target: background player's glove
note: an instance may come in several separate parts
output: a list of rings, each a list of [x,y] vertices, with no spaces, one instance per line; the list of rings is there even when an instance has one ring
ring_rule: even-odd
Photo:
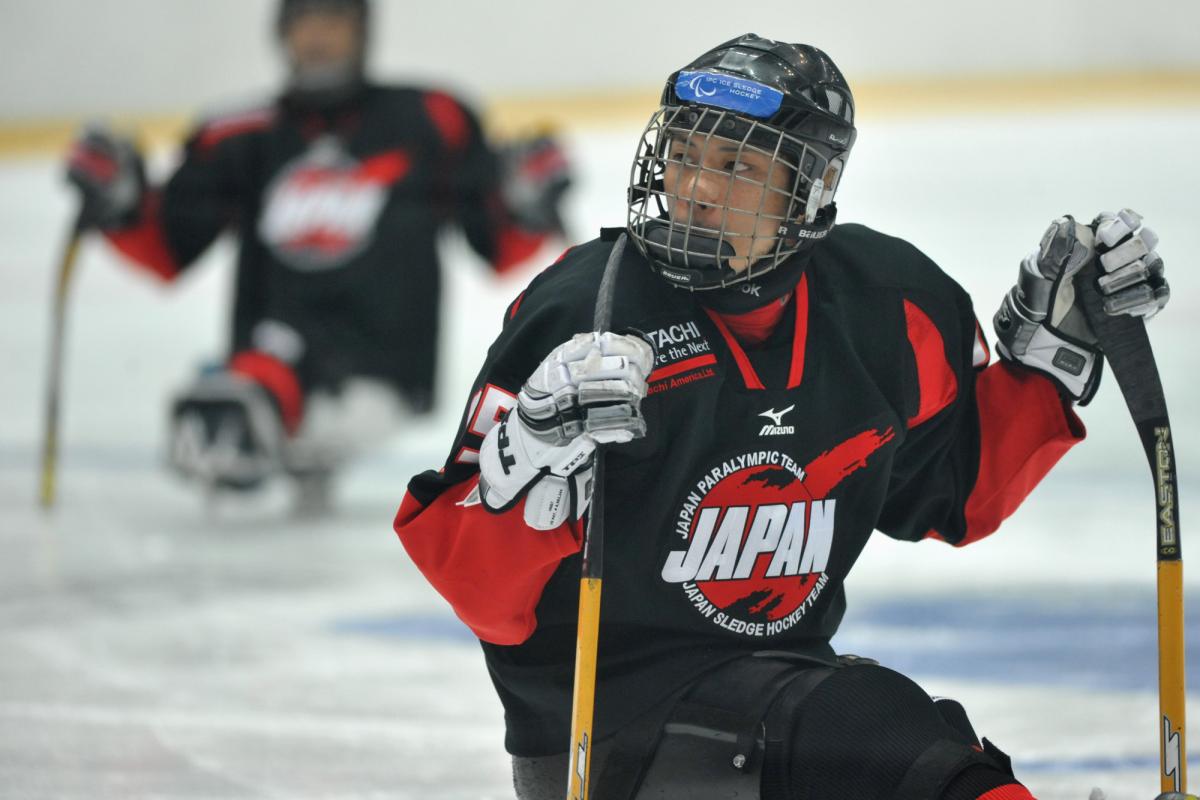
[[[221,370],[206,373],[175,402],[172,409],[168,456],[171,467],[184,476],[218,487],[243,490],[255,488],[279,468],[284,429],[278,408],[264,387],[248,378]]]
[[[1099,281],[1107,313],[1152,316],[1166,303],[1170,293],[1164,278],[1162,261],[1153,250],[1158,238],[1150,229],[1140,227],[1141,217],[1126,208],[1117,214],[1103,213],[1087,228],[1068,215],[1055,220],[1044,234],[1040,247],[1022,262],[1018,282],[1006,296],[993,321],[998,338],[997,350],[1002,358],[1039,371],[1051,377],[1070,398],[1085,405],[1095,395],[1102,369],[1102,354],[1080,304],[1076,302],[1075,283],[1077,273],[1099,252],[1103,274]]]
[[[83,212],[85,224],[102,228],[119,227],[131,222],[139,209],[145,188],[145,178],[143,160],[132,140],[118,135],[103,126],[93,125],[84,130],[72,145],[67,164],[67,177],[83,194]]]
[[[562,197],[571,184],[569,163],[563,150],[555,139],[546,134],[509,143],[500,151],[501,187],[506,207],[519,225],[532,232],[561,234],[564,230],[559,207]]]
[[[606,332],[579,334],[550,353],[519,392],[517,407],[487,434],[480,452],[480,497],[485,507],[495,512],[506,510],[525,496],[524,522],[537,530],[552,530],[569,519],[579,519],[591,500],[591,461],[597,443],[625,443],[645,435],[645,423],[639,411],[654,357],[651,346],[641,338]]]
[[[1154,231],[1141,225],[1142,217],[1128,208],[1117,213],[1103,212],[1094,220],[1092,226],[1098,238],[1097,248],[1104,273],[1099,280],[1101,291],[1106,296],[1104,307],[1108,315],[1129,314],[1149,320],[1165,306],[1170,296],[1170,289],[1164,277],[1164,263],[1155,251],[1159,239]]]

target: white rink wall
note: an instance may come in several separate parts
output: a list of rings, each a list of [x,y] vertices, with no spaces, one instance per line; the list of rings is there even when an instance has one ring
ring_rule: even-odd
[[[565,3],[555,0],[500,3],[484,0],[418,4],[404,0],[374,0],[374,63],[380,76],[433,81],[481,98],[650,86],[704,48],[746,31],[781,39],[810,42],[828,50],[852,81],[1095,72],[1194,71],[1200,69],[1200,4],[1175,0],[1148,0],[1134,5],[1118,0],[1010,0],[1004,3],[950,0],[895,4],[861,0],[807,4],[773,0],[742,4],[704,0],[672,5],[623,0],[600,3]],[[0,122],[98,114],[190,111],[274,86],[280,73],[271,31],[277,0],[4,0],[0,7]]]

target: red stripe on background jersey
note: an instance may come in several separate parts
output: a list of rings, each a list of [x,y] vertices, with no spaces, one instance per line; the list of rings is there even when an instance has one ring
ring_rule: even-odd
[[[294,433],[298,428],[303,416],[304,398],[300,382],[291,367],[282,361],[262,351],[242,351],[233,356],[229,365],[230,372],[253,380],[269,391],[278,403],[285,429],[290,433]]]
[[[389,186],[397,182],[408,173],[411,167],[411,159],[408,153],[401,149],[394,149],[364,160],[357,170],[357,177],[378,185]]]
[[[460,105],[448,95],[438,92],[425,93],[423,99],[426,111],[448,150],[455,152],[464,150],[467,144],[470,131],[465,113]]]
[[[991,790],[980,796],[977,800],[1036,800],[1036,798],[1029,792],[1027,788],[1019,784],[1009,784]]]
[[[910,429],[926,421],[951,404],[957,395],[958,385],[955,374],[946,357],[943,338],[934,324],[925,313],[910,301],[904,300],[904,306],[908,338],[915,357],[918,380],[919,400],[918,411],[907,421]]]
[[[406,493],[393,525],[412,561],[479,639],[499,645],[517,645],[529,638],[537,626],[535,610],[544,588],[562,560],[580,550],[581,533],[578,525],[565,524],[552,531],[537,531],[524,524],[524,500],[503,514],[490,513],[472,497],[478,483],[478,477],[447,489],[427,507]]]
[[[144,195],[136,223],[129,227],[102,231],[113,246],[138,266],[166,281],[173,281],[180,273],[180,267],[167,241],[161,215],[161,194],[156,191],[147,191]]]
[[[205,124],[197,136],[196,147],[203,152],[211,149],[227,139],[235,136],[268,128],[275,121],[275,109],[261,109],[218,119]]]

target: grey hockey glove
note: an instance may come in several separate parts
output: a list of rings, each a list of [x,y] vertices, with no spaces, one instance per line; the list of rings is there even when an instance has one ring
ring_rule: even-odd
[[[1103,213],[1087,228],[1068,215],[1054,221],[1044,235],[1039,249],[1022,262],[1018,282],[1005,298],[994,319],[998,354],[1005,360],[1017,362],[1050,376],[1070,398],[1085,406],[1096,393],[1102,369],[1102,354],[1075,294],[1075,276],[1098,252],[1103,272],[1097,284],[1105,299],[1104,308],[1109,315],[1128,314],[1150,318],[1168,302],[1170,292],[1163,275],[1163,263],[1154,250],[1158,240],[1152,229],[1141,227],[1141,217],[1127,208],[1118,213]]]
[[[143,159],[131,139],[116,134],[105,126],[94,124],[83,131],[72,145],[67,164],[67,179],[79,189],[83,197],[83,216],[85,225],[103,228],[120,227],[133,221],[140,206],[145,187]]]
[[[1096,392],[1102,368],[1102,357],[1094,335],[1087,323],[1082,307],[1075,302],[1074,276],[1095,256],[1093,231],[1067,215],[1054,220],[1044,234],[1038,249],[1022,260],[1016,285],[1008,292],[994,318],[994,327],[998,338],[997,351],[1002,359],[1021,364],[1051,377],[1071,399],[1086,404]]]
[[[171,416],[168,458],[171,467],[184,477],[222,488],[244,490],[255,488],[280,467],[280,453],[285,434],[279,410],[265,387],[245,377],[220,370],[202,374],[196,383],[175,400]]]
[[[1124,209],[1117,213],[1103,212],[1092,222],[1098,238],[1097,249],[1104,274],[1099,279],[1099,286],[1105,296],[1104,309],[1109,315],[1126,314],[1143,317],[1146,321],[1157,314],[1169,301],[1170,290],[1164,276],[1164,263],[1155,251],[1159,239],[1154,231],[1141,225],[1142,217],[1130,209]]]
[[[570,519],[579,519],[591,501],[591,460],[597,444],[623,444],[645,435],[645,422],[639,410],[654,357],[651,346],[639,337],[608,332],[579,334],[550,352],[519,392],[517,406],[487,434],[480,451],[480,499],[487,510],[505,512],[525,496],[524,520],[531,528],[550,531]]]

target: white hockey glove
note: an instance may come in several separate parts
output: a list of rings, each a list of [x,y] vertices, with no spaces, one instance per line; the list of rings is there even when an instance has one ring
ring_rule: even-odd
[[[171,418],[168,458],[171,467],[182,476],[216,487],[239,490],[254,489],[280,467],[280,453],[285,434],[280,414],[265,388],[252,380],[222,370],[203,374],[198,381],[174,402]]]
[[[1103,274],[1098,283],[1106,299],[1106,313],[1153,316],[1170,298],[1160,259],[1153,250],[1158,240],[1151,229],[1139,228],[1141,217],[1126,209],[1117,214],[1101,214],[1089,228],[1066,216],[1055,220],[1044,234],[1039,249],[1022,260],[1018,282],[1006,296],[994,318],[998,353],[1002,358],[1049,375],[1071,399],[1085,406],[1095,394],[1102,370],[1103,356],[1080,304],[1076,303],[1075,276],[1099,251]]]
[[[550,531],[570,519],[579,519],[591,501],[591,460],[597,444],[625,443],[645,435],[645,422],[639,411],[654,357],[650,345],[638,337],[605,332],[580,334],[551,351],[520,390],[517,406],[487,434],[480,452],[480,499],[487,510],[503,512],[525,497],[524,520],[531,528]]]

